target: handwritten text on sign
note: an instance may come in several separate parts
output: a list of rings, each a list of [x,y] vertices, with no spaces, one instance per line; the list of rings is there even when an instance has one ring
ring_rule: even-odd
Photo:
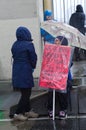
[[[60,46],[49,44],[45,44],[43,56],[43,58],[41,70],[39,82],[39,84],[41,87],[52,88],[60,90],[64,90],[66,89],[66,85],[68,74],[70,59],[71,48],[67,46],[62,46],[58,45]]]

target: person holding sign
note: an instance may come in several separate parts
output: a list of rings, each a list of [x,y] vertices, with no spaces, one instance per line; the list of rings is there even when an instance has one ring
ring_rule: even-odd
[[[58,96],[58,100],[60,108],[59,113],[59,118],[62,119],[66,118],[67,117],[67,113],[68,101],[68,92],[72,86],[72,77],[70,69],[69,70],[68,77],[66,90],[63,90],[59,91],[61,90],[56,90],[56,96]],[[48,109],[49,117],[52,118],[53,116],[53,92],[51,88],[51,91],[48,92]],[[57,36],[55,39],[54,44],[59,45],[57,46],[61,45],[66,46],[68,45],[68,39],[67,41],[66,37],[61,36]]]

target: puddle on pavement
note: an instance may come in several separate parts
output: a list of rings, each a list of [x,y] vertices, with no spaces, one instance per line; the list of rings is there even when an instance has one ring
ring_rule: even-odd
[[[61,130],[78,130],[76,129],[80,130],[78,129],[82,130],[80,129],[83,128],[83,130],[86,130],[86,124],[85,126],[86,122],[86,119],[73,119],[59,120],[57,119],[54,121],[50,119],[46,120],[46,119],[44,120],[36,120],[21,122],[0,122],[0,129],[2,130],[6,130],[4,129],[9,130],[9,129],[18,130],[58,130],[56,129]]]
[[[85,86],[86,84],[86,77],[80,77],[78,78],[74,78],[73,81],[73,86]]]

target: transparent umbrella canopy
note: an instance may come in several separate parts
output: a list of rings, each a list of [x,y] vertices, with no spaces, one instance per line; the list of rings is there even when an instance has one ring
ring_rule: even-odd
[[[57,22],[52,20],[48,20],[50,21],[45,21],[41,23],[41,28],[48,32],[50,34],[54,37],[60,36],[58,35],[65,36],[68,40],[69,47],[70,46],[72,46],[81,48],[86,50],[86,36],[85,36],[81,33],[75,28],[67,24],[61,22]]]

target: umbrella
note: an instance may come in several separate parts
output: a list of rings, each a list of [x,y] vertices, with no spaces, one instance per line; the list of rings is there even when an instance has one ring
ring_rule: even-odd
[[[86,37],[75,28],[67,24],[60,22],[58,22],[52,20],[46,21],[45,21],[41,23],[41,28],[48,32],[50,34],[54,37],[60,36],[58,35],[65,36],[68,40],[68,42],[69,46],[78,47],[86,50]],[[55,89],[53,89],[53,121],[55,118]],[[72,52],[71,52],[72,54],[74,53]],[[71,57],[72,59],[72,56]]]
[[[86,36],[85,36],[81,33],[78,31],[79,30],[67,24],[60,22],[58,22],[51,20],[48,21],[45,21],[41,23],[41,28],[48,32],[49,33],[54,37],[59,36],[57,35],[65,36],[68,40],[69,46],[72,46],[81,48],[86,50]]]

